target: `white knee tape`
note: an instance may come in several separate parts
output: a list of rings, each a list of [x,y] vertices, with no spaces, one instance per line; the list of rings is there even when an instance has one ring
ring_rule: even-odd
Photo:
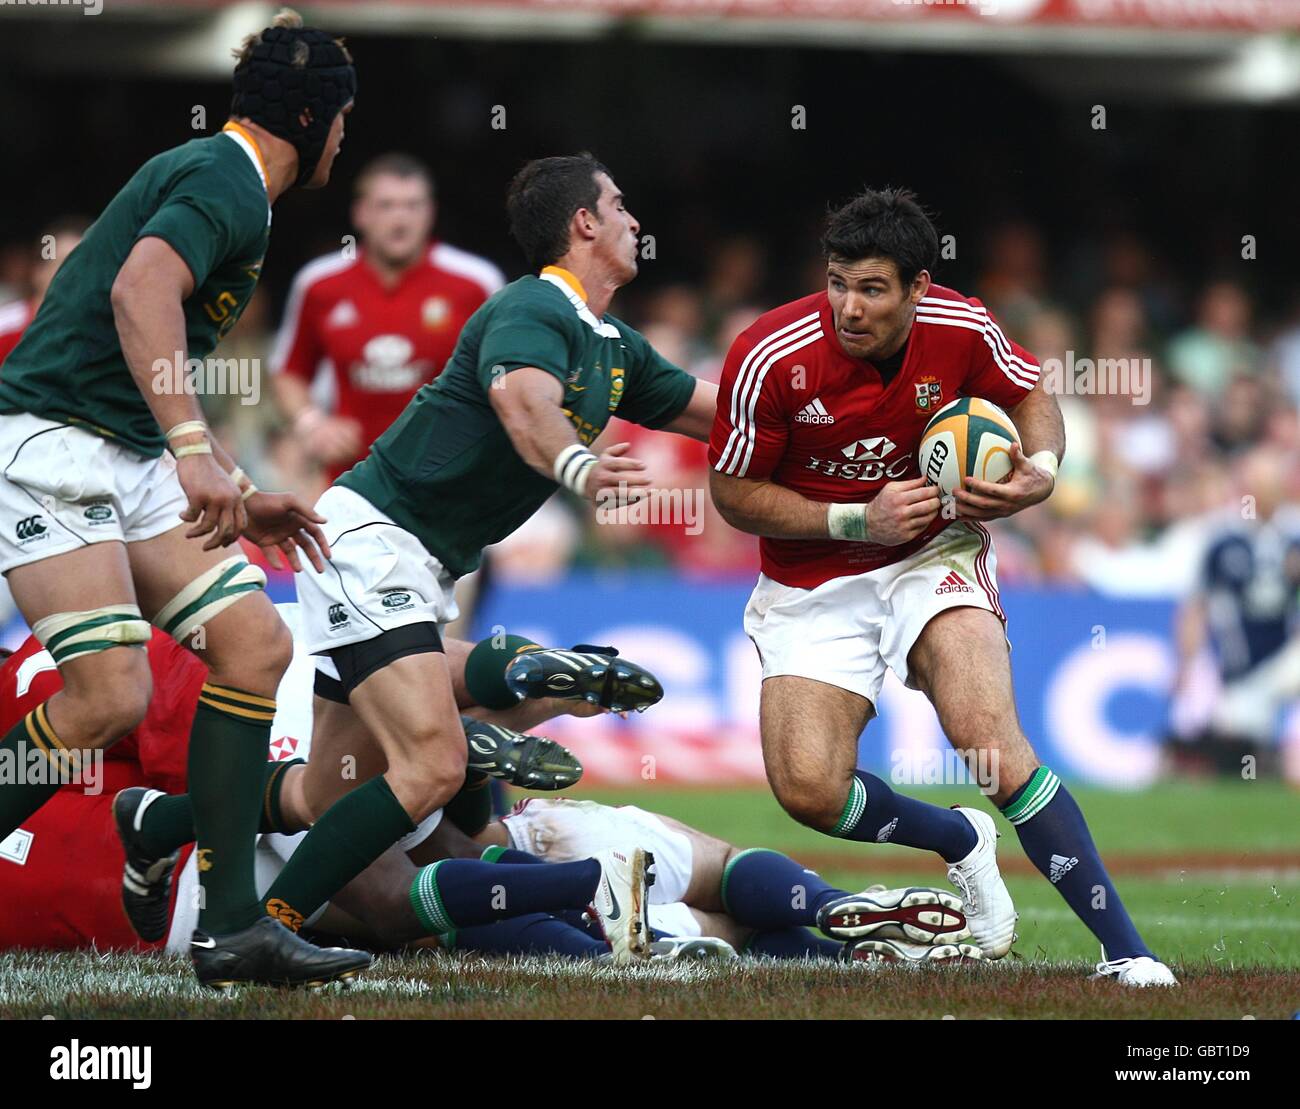
[[[233,556],[205,572],[184,588],[155,615],[153,623],[179,641],[187,637],[201,625],[237,601],[246,593],[264,588],[267,577],[262,569],[252,565],[242,556]]]
[[[38,620],[32,628],[33,634],[59,665],[78,655],[97,653],[118,646],[136,646],[148,643],[153,633],[149,623],[144,621],[137,605],[119,604],[84,611],[53,614]]]

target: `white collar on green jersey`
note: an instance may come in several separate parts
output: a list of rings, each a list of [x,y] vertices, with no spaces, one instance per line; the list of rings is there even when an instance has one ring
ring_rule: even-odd
[[[264,169],[260,152],[245,130],[237,124],[229,121],[223,129],[221,133],[235,142],[244,152],[249,159],[258,175],[265,190],[269,192],[268,178]],[[268,198],[268,214],[267,225],[270,226],[272,218],[271,209]]]
[[[572,283],[567,279],[569,272],[555,266],[547,266],[539,275],[539,279],[553,285],[564,293],[577,312],[578,316],[603,338],[617,339],[622,336],[617,327],[599,320],[595,317],[582,297],[573,287]]]

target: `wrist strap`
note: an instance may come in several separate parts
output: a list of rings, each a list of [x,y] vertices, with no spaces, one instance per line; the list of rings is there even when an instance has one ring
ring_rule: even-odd
[[[1044,471],[1048,472],[1055,482],[1058,473],[1059,461],[1054,452],[1045,449],[1037,452],[1029,457],[1028,461]]]
[[[172,453],[177,460],[190,456],[203,454],[208,455],[213,455],[211,442],[205,441],[201,443],[192,444],[171,448]]]
[[[258,488],[250,479],[247,486],[242,489],[241,496],[241,501],[246,501],[260,490]]]
[[[856,504],[828,504],[827,517],[828,533],[831,538],[839,540],[864,542],[869,541],[868,526],[868,505],[861,503]]]
[[[169,443],[173,438],[184,435],[199,433],[208,434],[208,428],[204,420],[191,420],[178,423],[165,433],[165,438]]]
[[[572,444],[567,446],[557,455],[554,465],[555,480],[579,496],[583,496],[590,471],[596,464],[598,460],[595,454],[581,444]]]

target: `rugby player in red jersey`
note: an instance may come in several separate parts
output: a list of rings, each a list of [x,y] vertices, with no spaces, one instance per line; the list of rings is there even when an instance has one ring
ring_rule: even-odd
[[[939,250],[935,228],[910,191],[867,190],[830,214],[824,240],[828,288],[765,314],[735,340],[726,361],[710,445],[711,491],[719,511],[734,527],[761,536],[762,572],[744,615],[764,668],[759,721],[767,773],[777,799],[796,820],[831,835],[868,842],[891,842],[938,852],[963,896],[974,940],[989,958],[1003,957],[1013,944],[1016,914],[995,860],[997,829],[991,815],[973,808],[944,809],[898,794],[880,777],[856,769],[858,738],[874,712],[886,668],[930,698],[949,742],[992,768],[984,789],[1017,831],[1026,853],[1103,945],[1099,974],[1136,986],[1177,984],[1139,936],[1105,870],[1079,808],[1057,776],[1039,763],[1019,724],[1013,694],[1004,614],[999,604],[991,539],[983,521],[1012,515],[1049,497],[1065,443],[1059,405],[1044,389],[1035,357],[1008,339],[981,303],[930,281]],[[959,396],[980,396],[1008,410],[1025,448],[1012,447],[1014,470],[1002,485],[969,479],[947,506],[919,473],[916,457],[921,433],[935,410]],[[853,898],[826,907],[827,918],[852,918]]]
[[[313,457],[324,466],[330,482],[365,456],[371,443],[390,426],[421,386],[434,379],[448,362],[464,323],[505,280],[494,263],[432,238],[436,208],[433,179],[427,167],[409,155],[392,152],[372,160],[358,174],[351,220],[360,237],[360,250],[336,252],[309,263],[296,275],[272,358],[277,403]],[[313,402],[311,387],[322,365],[329,374],[326,384],[334,396],[334,411],[327,413]]]

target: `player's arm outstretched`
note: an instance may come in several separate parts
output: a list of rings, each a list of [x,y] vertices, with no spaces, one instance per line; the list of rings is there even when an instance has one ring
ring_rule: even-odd
[[[328,546],[319,525],[324,520],[291,493],[260,493],[209,433],[198,398],[182,390],[157,388],[156,364],[184,357],[187,341],[183,302],[194,292],[195,278],[185,260],[162,238],[147,236],[137,242],[117,275],[111,289],[111,303],[121,347],[135,383],[163,431],[178,464],[177,476],[190,502],[181,519],[194,525],[185,534],[190,538],[209,536],[203,549],[230,545],[243,533],[264,549],[275,563],[278,549],[296,571],[302,569],[297,550],[303,549],[318,571],[323,571],[322,553],[328,558]]]
[[[526,365],[496,380],[487,390],[490,402],[520,457],[536,471],[555,480],[595,504],[605,489],[619,490],[621,484],[629,501],[637,499],[638,491],[652,484],[642,461],[625,456],[629,443],[612,444],[597,457],[579,441],[572,424],[562,410],[564,386],[551,372]]]

